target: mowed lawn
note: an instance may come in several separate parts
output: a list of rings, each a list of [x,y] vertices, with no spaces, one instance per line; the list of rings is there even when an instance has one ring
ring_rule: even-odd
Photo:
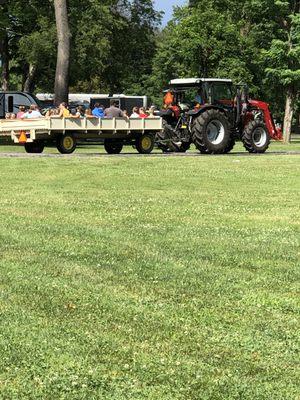
[[[299,231],[300,155],[229,156],[149,157],[122,157],[0,158],[0,399],[90,399],[205,400],[234,399],[299,400]]]

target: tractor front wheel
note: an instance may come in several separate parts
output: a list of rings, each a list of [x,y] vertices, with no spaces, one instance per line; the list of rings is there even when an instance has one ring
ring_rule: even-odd
[[[229,145],[231,137],[231,131],[229,122],[227,118],[224,113],[216,109],[211,109],[204,112],[194,119],[192,127],[192,135],[193,141],[196,147],[201,153],[206,154],[221,154],[225,152]]]
[[[270,137],[266,126],[263,122],[259,121],[252,121],[245,127],[242,138],[243,144],[246,150],[250,153],[264,153],[268,149],[270,142]]]

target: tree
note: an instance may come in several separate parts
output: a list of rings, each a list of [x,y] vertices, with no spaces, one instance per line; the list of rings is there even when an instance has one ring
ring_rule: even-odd
[[[57,59],[55,81],[55,104],[58,104],[62,102],[68,102],[69,84],[69,76],[70,54],[70,42],[71,34],[70,34],[68,17],[67,0],[54,0],[55,13],[57,32],[58,43],[57,52]]]
[[[297,98],[299,94],[300,84],[300,1],[291,1],[278,6],[281,6],[279,10],[280,14],[279,22],[281,27],[280,33],[276,39],[273,39],[269,50],[264,53],[270,65],[266,69],[267,76],[269,80],[278,83],[285,89],[286,95],[285,107],[284,126],[284,142],[289,144],[291,137],[291,133],[293,117]]]
[[[3,91],[7,91],[9,87],[9,59],[8,40],[8,36],[6,32],[3,32],[0,38],[0,44],[1,64],[2,71],[1,76],[1,82],[2,80],[1,88]]]
[[[41,8],[39,0],[32,0],[24,5],[24,2],[20,0],[6,1],[6,11],[0,17],[0,28],[4,24],[7,37],[8,53],[10,57],[10,66],[9,70],[10,80],[10,88],[21,90],[33,90],[37,81],[44,88],[53,91],[55,67],[56,31],[53,5],[49,2],[45,2]]]
[[[0,42],[1,76],[1,88],[3,91],[7,91],[9,87],[9,59],[8,28],[9,22],[7,6],[2,0],[0,3],[0,9],[1,13],[0,20]]]
[[[145,92],[147,86],[146,82],[152,71],[152,64],[154,56],[156,52],[156,35],[161,19],[161,14],[155,11],[152,0],[134,0],[132,1],[124,0],[119,3],[119,8],[116,15],[118,23],[113,25],[111,41],[111,47],[106,72],[109,87],[112,92],[126,92],[133,95]]]
[[[284,106],[284,93],[286,98],[285,113],[285,137],[287,142],[290,136],[293,111],[298,104],[300,75],[300,51],[299,16],[300,0],[244,0],[242,3],[238,0],[194,0],[189,2],[189,6],[178,8],[175,13],[173,19],[164,30],[159,41],[158,50],[154,59],[152,76],[150,82],[156,90],[167,84],[168,80],[173,77],[183,77],[196,75],[232,78],[236,82],[242,81],[249,84],[251,95],[271,103],[272,107],[278,116],[282,117]]]
[[[233,17],[228,12],[228,4],[224,5],[224,1],[220,2],[211,0],[206,2],[205,7],[199,2],[194,2],[192,7],[177,8],[174,18],[163,31],[153,66],[154,81],[162,88],[171,78],[193,76],[222,78],[227,77],[237,81],[245,81],[254,86],[254,76],[249,64],[249,45],[247,35],[241,35],[241,24],[237,24]]]
[[[92,92],[101,92],[106,93],[110,91],[108,83],[108,76],[111,80],[115,78],[112,74],[107,72],[110,62],[113,43],[113,31],[114,33],[117,25],[120,30],[122,25],[117,6],[119,1],[113,0],[97,2],[93,1],[69,0],[69,11],[72,33],[72,43],[71,56],[72,62],[70,68],[70,80],[71,90],[75,91]],[[77,11],[80,7],[80,13]]]
[[[75,91],[81,91],[109,93],[116,93],[125,92],[129,94],[140,94],[145,92],[146,81],[152,71],[152,62],[156,49],[156,34],[159,24],[161,15],[154,8],[152,0],[104,0],[100,2],[88,0],[84,2],[77,0],[69,0],[69,12],[71,24],[73,43],[71,54],[72,59],[71,68],[71,89]],[[80,7],[80,13],[77,12]]]

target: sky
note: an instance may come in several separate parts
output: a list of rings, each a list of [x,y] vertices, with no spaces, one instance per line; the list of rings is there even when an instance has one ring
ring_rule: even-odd
[[[154,2],[157,10],[164,11],[165,13],[163,20],[163,25],[166,25],[169,20],[171,19],[172,15],[172,11],[174,6],[179,6],[183,5],[187,3],[187,0],[155,0]]]

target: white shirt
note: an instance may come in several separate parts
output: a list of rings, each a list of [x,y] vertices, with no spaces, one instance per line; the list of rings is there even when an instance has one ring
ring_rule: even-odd
[[[139,114],[135,112],[131,114],[130,118],[140,118]]]
[[[42,116],[40,112],[36,110],[32,110],[31,112],[26,112],[23,116],[23,118],[31,119],[34,118],[42,118]]]

